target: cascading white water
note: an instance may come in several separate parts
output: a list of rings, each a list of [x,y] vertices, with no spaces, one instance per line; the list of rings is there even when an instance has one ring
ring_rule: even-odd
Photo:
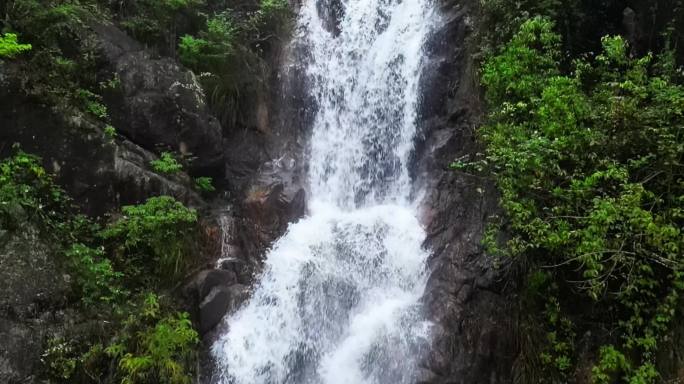
[[[329,31],[314,0],[304,0],[298,20],[298,41],[307,47],[312,59],[307,65],[311,93],[315,97],[317,110],[311,141],[310,166],[310,215],[292,225],[269,253],[250,300],[238,311],[225,319],[228,329],[212,347],[222,384],[267,384],[294,383],[359,384],[410,383],[416,380],[418,359],[427,339],[429,325],[423,318],[419,301],[426,282],[425,263],[428,253],[421,245],[425,238],[412,201],[408,164],[414,141],[423,45],[433,23],[433,12],[429,0],[340,0],[343,11],[336,33]]]

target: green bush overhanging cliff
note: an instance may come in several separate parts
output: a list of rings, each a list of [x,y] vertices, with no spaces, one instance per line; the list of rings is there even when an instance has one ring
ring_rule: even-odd
[[[560,1],[506,8],[506,4],[490,1],[484,5],[490,21],[495,20],[499,32],[513,35],[507,40],[498,35],[487,35],[481,77],[489,112],[479,134],[485,149],[479,158],[454,162],[454,169],[489,172],[496,179],[504,216],[493,220],[484,242],[490,253],[511,259],[523,278],[524,289],[519,299],[523,315],[519,382],[657,383],[674,378],[666,368],[682,308],[681,296],[684,289],[684,91],[684,74],[677,64],[681,7],[672,10],[672,20],[652,47],[658,51],[641,54],[621,36],[603,36],[596,52],[578,52],[578,47],[593,46],[594,42],[567,39],[578,34],[563,27],[582,22],[571,17],[576,9],[559,7]]]

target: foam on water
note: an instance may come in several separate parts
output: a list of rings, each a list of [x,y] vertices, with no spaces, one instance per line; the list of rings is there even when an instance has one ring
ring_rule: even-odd
[[[211,348],[223,383],[240,384],[261,383],[391,384],[415,382],[417,365],[430,328],[423,318],[420,303],[426,280],[425,262],[429,253],[421,246],[426,236],[417,218],[411,198],[411,183],[408,167],[416,131],[416,116],[424,43],[433,23],[432,4],[426,0],[342,0],[343,13],[335,34],[319,13],[321,5],[309,0],[302,5],[298,19],[297,39],[312,56],[307,68],[311,93],[317,105],[310,150],[310,215],[290,226],[285,235],[275,243],[247,303],[240,310],[224,319],[228,329]]]

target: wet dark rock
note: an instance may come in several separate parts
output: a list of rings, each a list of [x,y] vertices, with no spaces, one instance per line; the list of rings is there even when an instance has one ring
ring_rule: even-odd
[[[495,259],[484,252],[481,242],[488,218],[500,214],[496,187],[489,178],[448,169],[449,164],[457,159],[472,160],[482,149],[475,138],[475,129],[481,124],[485,108],[477,75],[476,44],[468,40],[477,25],[478,3],[470,0],[446,0],[442,2],[443,24],[427,43],[428,67],[422,86],[423,94],[420,115],[422,122],[414,172],[419,186],[428,191],[421,213],[428,235],[426,245],[433,251],[429,263],[430,275],[423,300],[429,317],[434,323],[431,349],[422,366],[433,374],[421,379],[421,383],[478,384],[511,383],[518,372],[514,371],[524,354],[517,342],[521,328],[517,294],[519,289],[509,261]],[[654,48],[658,40],[653,32],[672,18],[673,2],[666,0],[661,2],[633,1],[628,8],[612,9],[610,15],[588,16],[588,35],[600,31],[596,41],[616,24],[622,26],[622,31],[632,47],[632,54],[641,55]],[[579,368],[574,378],[578,382],[588,382],[597,342],[597,335],[584,335],[578,343]],[[672,356],[670,361],[684,361],[680,356]],[[675,364],[665,371],[677,372]]]
[[[96,43],[104,65],[120,82],[119,86],[105,94],[105,99],[114,126],[130,140],[147,149],[153,149],[159,146],[194,158],[190,169],[204,175],[219,177],[223,174],[223,151],[221,127],[217,119],[211,114],[206,106],[202,89],[192,72],[183,68],[172,59],[155,57],[117,28],[110,25],[93,26],[96,38]]]
[[[253,285],[255,276],[261,271],[265,255],[275,241],[284,234],[289,224],[297,220],[306,213],[305,166],[303,159],[309,134],[309,123],[313,117],[313,110],[302,106],[311,104],[307,94],[300,60],[290,57],[291,52],[285,52],[280,55],[273,54],[269,67],[282,70],[273,72],[267,95],[261,95],[243,111],[238,127],[224,127],[225,176],[231,195],[235,200],[235,210],[226,221],[230,234],[224,242],[218,267],[235,273],[238,284],[229,287],[236,302],[226,307],[226,292],[223,288],[204,307],[206,324],[202,328],[214,327],[204,333],[200,365],[200,382],[216,382],[215,368],[208,349],[220,334],[226,331],[226,325],[216,321],[237,309],[240,304],[248,298],[247,288]]]
[[[213,288],[207,297],[205,297],[199,307],[199,330],[202,335],[217,325],[229,309],[231,298],[229,288],[225,286],[219,286]]]
[[[237,283],[237,278],[234,270],[224,269],[209,269],[198,272],[183,289],[183,294],[187,300],[188,307],[199,325],[199,330],[202,335],[206,334],[214,328],[227,313],[232,311],[238,307],[246,298],[246,288],[244,285]]]
[[[200,301],[204,299],[215,287],[220,286],[228,287],[236,282],[236,276],[232,271],[220,269],[212,269],[200,272],[191,284],[192,284],[192,288]]]
[[[53,312],[58,311],[65,305],[69,291],[69,277],[60,264],[49,239],[30,223],[26,223],[20,229],[4,233],[0,238],[0,305],[0,370],[0,383],[18,383],[33,382],[41,368],[40,363],[40,356],[44,349],[44,339],[49,332],[60,324],[60,320],[55,318]]]
[[[302,107],[308,105],[301,64],[293,51],[287,50],[278,55],[272,55],[270,67],[275,69],[271,76],[268,94],[261,95],[249,109],[244,112],[241,128],[227,132],[224,149],[226,164],[225,177],[236,200],[235,227],[235,240],[232,245],[239,250],[239,256],[224,255],[223,257],[240,259],[228,267],[236,270],[240,284],[251,285],[254,276],[260,271],[264,256],[274,241],[284,234],[289,224],[297,220],[305,214],[306,206],[305,176],[306,172],[304,159],[309,133],[309,123],[312,116],[311,109]]]
[[[252,276],[260,270],[263,257],[273,242],[283,234],[291,222],[295,221],[305,214],[305,191],[301,188],[287,188],[281,183],[277,182],[269,185],[254,185],[247,194],[241,205],[241,223],[238,234],[243,255],[243,260],[248,264],[241,271],[238,277],[241,282],[245,283],[251,280]]]
[[[232,271],[235,269],[235,265],[241,263],[241,260],[238,258],[229,258],[220,260],[219,261],[218,267],[221,269]]]
[[[681,31],[684,26],[684,14],[681,10],[681,4],[676,0],[633,0],[625,3],[619,2],[615,3],[616,9],[615,22],[619,27],[621,23],[622,30],[616,31],[624,36],[629,43],[633,55],[642,56],[652,52],[656,52],[664,48],[666,39],[669,47],[679,47],[684,43],[684,36],[680,33],[666,33],[667,28],[674,27],[676,31]],[[684,61],[684,52],[676,48],[674,54],[679,65]],[[668,38],[663,39],[666,34]]]
[[[459,157],[471,157],[480,149],[474,136],[483,108],[474,68],[473,55],[466,42],[471,32],[469,18],[473,11],[469,1],[451,2],[444,9],[444,22],[428,43],[429,68],[422,87],[424,95],[420,111],[422,138],[417,146],[415,175],[418,181],[417,185],[428,191],[421,210],[421,217],[429,234],[425,244],[433,251],[428,263],[431,272],[423,300],[430,320],[435,324],[432,330],[432,346],[422,366],[430,373],[422,376],[420,383],[496,384],[512,382],[512,365],[516,354],[512,319],[515,318],[511,299],[502,282],[505,266],[498,270],[494,259],[485,254],[480,243],[488,218],[497,212],[497,196],[495,186],[487,179],[448,169],[449,164]]]
[[[44,330],[40,325],[33,322],[20,322],[9,319],[0,318],[0,336],[3,341],[0,347],[0,382],[10,384],[31,382],[35,381],[34,372],[39,369],[39,359],[43,349],[42,338],[44,334]]]
[[[246,299],[247,295],[245,286],[238,284],[230,286],[215,286],[203,300],[200,304],[199,309],[199,330],[201,334],[205,334],[214,328],[223,318],[226,314],[232,312]]]
[[[96,216],[118,209],[121,205],[136,204],[151,196],[163,194],[173,196],[186,204],[197,206],[202,204],[201,197],[192,189],[193,181],[183,174],[169,176],[161,175],[151,170],[150,164],[157,156],[125,139],[111,139],[104,133],[99,125],[76,113],[73,117],[66,116],[63,112],[50,109],[19,96],[3,97],[0,91],[0,143],[0,157],[10,156],[14,142],[23,150],[40,156],[46,169],[57,176],[57,181],[86,213]]]
[[[623,18],[622,23],[625,30],[628,41],[633,43],[636,37],[637,29],[636,13],[632,8],[626,7],[623,11]]]
[[[123,205],[140,203],[150,196],[170,195],[188,205],[199,206],[203,204],[201,197],[194,189],[194,181],[184,173],[173,175],[160,175],[151,169],[150,162],[157,158],[154,144],[147,148],[123,137],[111,138],[103,132],[104,124],[86,115],[82,112],[64,107],[49,107],[37,98],[26,94],[22,88],[19,66],[9,63],[0,63],[0,148],[0,156],[5,157],[11,153],[13,144],[19,144],[22,150],[41,156],[46,169],[56,175],[58,182],[86,213],[97,216],[117,209]],[[196,143],[211,142],[220,148],[220,139],[210,124],[208,129],[196,128],[190,135]],[[200,115],[195,99],[187,95],[174,101],[177,108]],[[177,67],[153,67],[157,77],[171,78],[179,74]],[[163,129],[176,132],[193,127],[182,121],[173,124],[166,122]],[[135,107],[142,111],[160,101],[152,98],[146,98],[144,103]],[[163,83],[154,83],[159,95],[170,92]],[[217,161],[207,158],[196,163],[210,168],[210,163]],[[143,53],[139,52],[142,56],[135,61],[141,66],[147,68]],[[128,124],[121,123],[116,126],[118,132],[124,132]],[[120,94],[121,105],[132,105]],[[210,150],[197,144],[199,149],[212,156]],[[124,42],[135,47],[135,43],[122,38]],[[123,53],[129,46],[124,44],[120,49]],[[162,125],[157,125],[148,129],[158,129]],[[143,125],[134,125],[142,131]],[[109,100],[116,100],[110,94]],[[152,86],[147,90],[152,93]],[[160,116],[149,116],[154,119]]]

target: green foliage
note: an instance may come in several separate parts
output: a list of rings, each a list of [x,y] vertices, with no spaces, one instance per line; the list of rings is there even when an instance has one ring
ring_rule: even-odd
[[[41,355],[41,361],[46,369],[48,375],[60,381],[70,379],[76,370],[79,362],[75,352],[72,343],[62,338],[52,338],[48,340],[47,347]]]
[[[517,259],[529,268],[551,267],[560,300],[580,291],[597,303],[607,327],[620,329],[620,347],[605,350],[606,361],[595,368],[596,382],[609,382],[613,371],[622,371],[628,383],[653,383],[656,377],[653,365],[658,342],[667,334],[683,285],[682,232],[684,213],[684,168],[681,161],[684,156],[684,88],[658,69],[673,66],[654,62],[653,57],[631,58],[626,42],[621,37],[606,37],[602,40],[603,52],[592,58],[576,61],[570,74],[563,74],[560,51],[560,37],[553,32],[553,23],[543,18],[535,18],[525,22],[508,43],[483,65],[482,76],[490,111],[488,122],[478,132],[487,147],[485,155],[479,162],[494,174],[501,193],[501,205],[506,213],[506,228],[510,238],[501,245],[492,233],[488,241],[494,250]],[[571,364],[572,348],[554,336],[550,341],[556,354],[546,354],[546,361],[562,374]],[[546,304],[548,328],[557,336],[561,331],[572,344],[572,325],[561,323],[562,302]],[[623,353],[628,364],[617,364],[613,350]]]
[[[10,33],[6,33],[0,36],[0,58],[13,58],[26,51],[30,51],[32,47],[31,44],[21,44],[18,42],[18,38],[16,34]]]
[[[53,226],[62,219],[62,214],[70,208],[69,200],[61,189],[55,185],[51,177],[41,165],[38,157],[17,150],[15,155],[0,162],[0,227],[10,228],[20,224],[23,220],[35,218],[41,223],[49,226]]]
[[[594,384],[609,384],[615,381],[620,374],[631,370],[631,365],[623,353],[617,350],[611,345],[606,346],[602,346],[600,350],[600,355],[598,364],[592,368],[592,376]]]
[[[127,305],[122,307],[114,306],[119,310],[106,313],[107,324],[116,325],[105,328],[96,336],[101,342],[91,343],[95,335],[88,335],[85,339],[79,334],[71,335],[69,339],[63,336],[51,338],[41,360],[51,382],[71,383],[80,382],[94,382],[143,384],[152,383],[184,384],[191,382],[197,362],[198,333],[193,329],[188,313],[182,312],[175,312],[169,302],[156,294],[148,292],[132,298]],[[99,309],[106,312],[106,306]]]
[[[179,57],[182,63],[201,75],[200,79],[212,105],[222,121],[234,123],[237,118],[237,114],[240,109],[239,103],[242,93],[256,88],[258,80],[263,70],[264,64],[260,57],[247,45],[250,33],[244,23],[240,24],[228,13],[220,13],[208,19],[204,30],[200,31],[197,37],[189,35],[182,36],[179,45]]]
[[[251,21],[255,29],[259,31],[261,38],[268,38],[268,35],[282,35],[290,26],[292,16],[292,12],[287,1],[288,0],[261,0],[259,6],[258,10]]]
[[[105,134],[108,138],[113,139],[116,137],[117,133],[116,129],[111,125],[107,125],[106,127],[105,125],[104,132]]]
[[[560,56],[560,37],[552,31],[552,22],[541,18],[537,18],[524,24],[519,31],[505,47],[502,53],[491,58],[484,67],[482,73],[482,81],[487,88],[487,97],[490,104],[498,102],[507,104],[500,109],[509,113],[526,112],[527,102],[536,96],[540,96],[544,88],[545,83],[536,81],[541,78],[548,79],[558,75],[557,63]],[[524,114],[521,118],[527,118]],[[516,101],[515,105],[512,101]]]
[[[43,223],[47,233],[55,234],[55,248],[63,250],[62,267],[72,276],[73,292],[82,304],[80,310],[94,317],[108,320],[93,333],[86,335],[60,336],[49,339],[41,358],[46,376],[53,382],[99,382],[110,376],[121,382],[138,383],[188,383],[196,362],[197,333],[193,330],[188,314],[175,312],[171,303],[162,303],[155,294],[147,293],[142,303],[131,301],[131,292],[157,288],[156,283],[166,279],[171,280],[186,264],[197,228],[197,214],[170,197],[151,198],[144,205],[123,207],[123,217],[103,230],[85,217],[72,215],[69,199],[40,165],[38,158],[19,151],[13,156],[0,162],[0,218],[3,229],[19,229],[27,219]],[[105,246],[90,246],[85,244],[97,243],[105,239]],[[97,343],[93,345],[93,340],[100,340],[107,348]]]
[[[196,359],[196,352],[195,347],[199,341],[197,332],[193,329],[187,313],[178,313],[166,315],[162,313],[159,298],[153,294],[147,294],[141,307],[132,313],[124,323],[124,327],[117,335],[114,341],[105,349],[105,353],[110,357],[118,360],[118,369],[116,375],[122,383],[141,384],[153,382],[157,383],[180,384],[191,383],[193,364]]]
[[[262,0],[256,10],[245,13],[226,11],[212,15],[207,18],[204,28],[194,35],[185,35],[180,39],[178,51],[181,62],[200,75],[200,79],[213,109],[223,123],[229,125],[234,125],[243,109],[241,103],[247,101],[261,90],[270,72],[264,57],[281,36],[285,35],[291,26],[292,12],[287,2],[283,0]]]
[[[108,120],[108,113],[107,108],[102,102],[102,97],[90,91],[84,89],[80,89],[76,91],[76,95],[80,102],[83,109],[92,115],[100,119],[104,120]]]
[[[78,1],[73,0],[69,1],[51,0],[44,1],[32,0],[9,0],[5,8],[9,22],[17,29],[21,29],[25,35],[29,36],[30,40],[42,47],[49,46],[63,39],[73,39],[84,32],[86,23],[98,15],[95,5],[95,1],[82,0]]]
[[[122,6],[115,10],[119,13],[121,25],[125,27],[135,38],[148,44],[157,46],[165,50],[169,47],[172,54],[175,46],[177,37],[175,32],[182,15],[186,13],[190,13],[195,9],[201,6],[204,2],[200,0],[144,0],[134,1],[126,0],[121,2]]]
[[[220,14],[207,21],[207,31],[201,33],[201,38],[196,38],[187,34],[181,38],[179,45],[179,56],[181,61],[189,67],[198,69],[215,70],[228,60],[230,60],[235,53],[235,47],[238,31],[231,17],[227,14]]]
[[[197,227],[196,212],[171,204],[164,204],[164,198],[124,210],[124,217],[102,231],[91,219],[75,215],[71,201],[40,164],[40,159],[18,151],[13,157],[0,161],[0,227],[4,230],[21,230],[28,220],[37,224],[43,235],[54,240],[55,257],[60,257],[59,263],[71,277],[73,295],[66,304],[78,324],[68,324],[65,328],[74,328],[49,340],[43,358],[45,371],[41,381],[70,383],[81,382],[148,382],[172,383],[186,382],[195,364],[196,337],[186,314],[177,313],[172,302],[161,306],[155,316],[142,318],[142,308],[132,300],[131,292],[160,291],[162,279],[171,281],[187,264]],[[105,135],[114,138],[117,132],[109,123],[108,112],[99,93],[104,92],[108,95],[120,88],[122,80],[102,72],[93,38],[92,25],[111,24],[115,16],[136,36],[172,57],[177,41],[176,33],[195,32],[205,22],[199,2],[188,0],[126,0],[114,3],[95,0],[8,0],[0,3],[3,32],[0,36],[0,59],[18,58],[21,53],[21,65],[13,66],[13,74],[25,94],[68,118],[77,110],[101,120]],[[105,354],[105,347],[124,338],[128,337],[123,355],[116,357]],[[127,324],[129,318],[140,319],[135,326]]]
[[[119,286],[119,280],[123,277],[122,273],[114,271],[111,261],[105,258],[103,249],[94,249],[79,243],[75,243],[65,253],[70,265],[70,270],[76,277],[75,281],[78,293],[84,304],[89,306],[98,303],[112,303],[117,301],[123,297],[126,293]]]
[[[170,152],[162,152],[160,158],[156,160],[151,161],[150,164],[155,171],[159,173],[168,174],[174,174],[179,172],[182,170],[182,166]]]
[[[117,73],[112,78],[106,81],[101,82],[100,84],[100,88],[104,90],[113,90],[118,89],[121,85],[121,80]]]
[[[78,90],[96,89],[98,76],[95,47],[89,38],[91,31],[88,26],[105,21],[106,17],[99,9],[96,0],[8,0],[0,4],[5,28],[20,33],[22,39],[32,46],[32,54],[25,59],[16,75],[20,78],[25,93],[39,98],[45,103],[63,110],[81,109],[103,117],[102,109],[92,108],[92,112],[84,104],[84,95]],[[102,106],[93,104],[93,108]]]
[[[196,186],[200,191],[205,192],[213,192],[216,190],[212,183],[212,178],[208,177],[199,177],[195,179],[196,185]]]
[[[178,275],[189,262],[189,257],[192,253],[191,244],[196,234],[197,226],[197,214],[195,210],[186,208],[183,204],[168,196],[161,196],[148,199],[144,204],[133,206],[125,206],[122,210],[123,216],[117,221],[109,225],[102,233],[103,238],[109,241],[117,249],[119,262],[128,277],[157,280],[169,280]]]
[[[200,66],[202,57],[204,57],[210,51],[215,48],[206,40],[201,38],[197,38],[190,35],[185,35],[181,37],[179,44],[179,59],[187,66],[196,68]],[[219,50],[219,55],[226,55],[231,52],[228,50],[223,53]],[[225,42],[230,43],[230,39]]]
[[[483,52],[488,55],[497,47],[502,45],[511,39],[525,21],[535,17],[542,16],[554,20],[558,18],[564,5],[562,0],[521,0],[517,1],[501,0],[481,0],[482,14],[482,20],[484,36],[480,37]],[[572,4],[566,4],[565,7],[572,7]]]
[[[559,300],[555,295],[549,295],[546,300],[544,313],[546,317],[546,324],[550,329],[546,335],[548,344],[542,353],[540,357],[546,368],[551,368],[546,370],[550,378],[556,376],[557,379],[567,380],[569,374],[574,363],[574,341],[575,337],[574,326],[571,320],[563,316]]]

